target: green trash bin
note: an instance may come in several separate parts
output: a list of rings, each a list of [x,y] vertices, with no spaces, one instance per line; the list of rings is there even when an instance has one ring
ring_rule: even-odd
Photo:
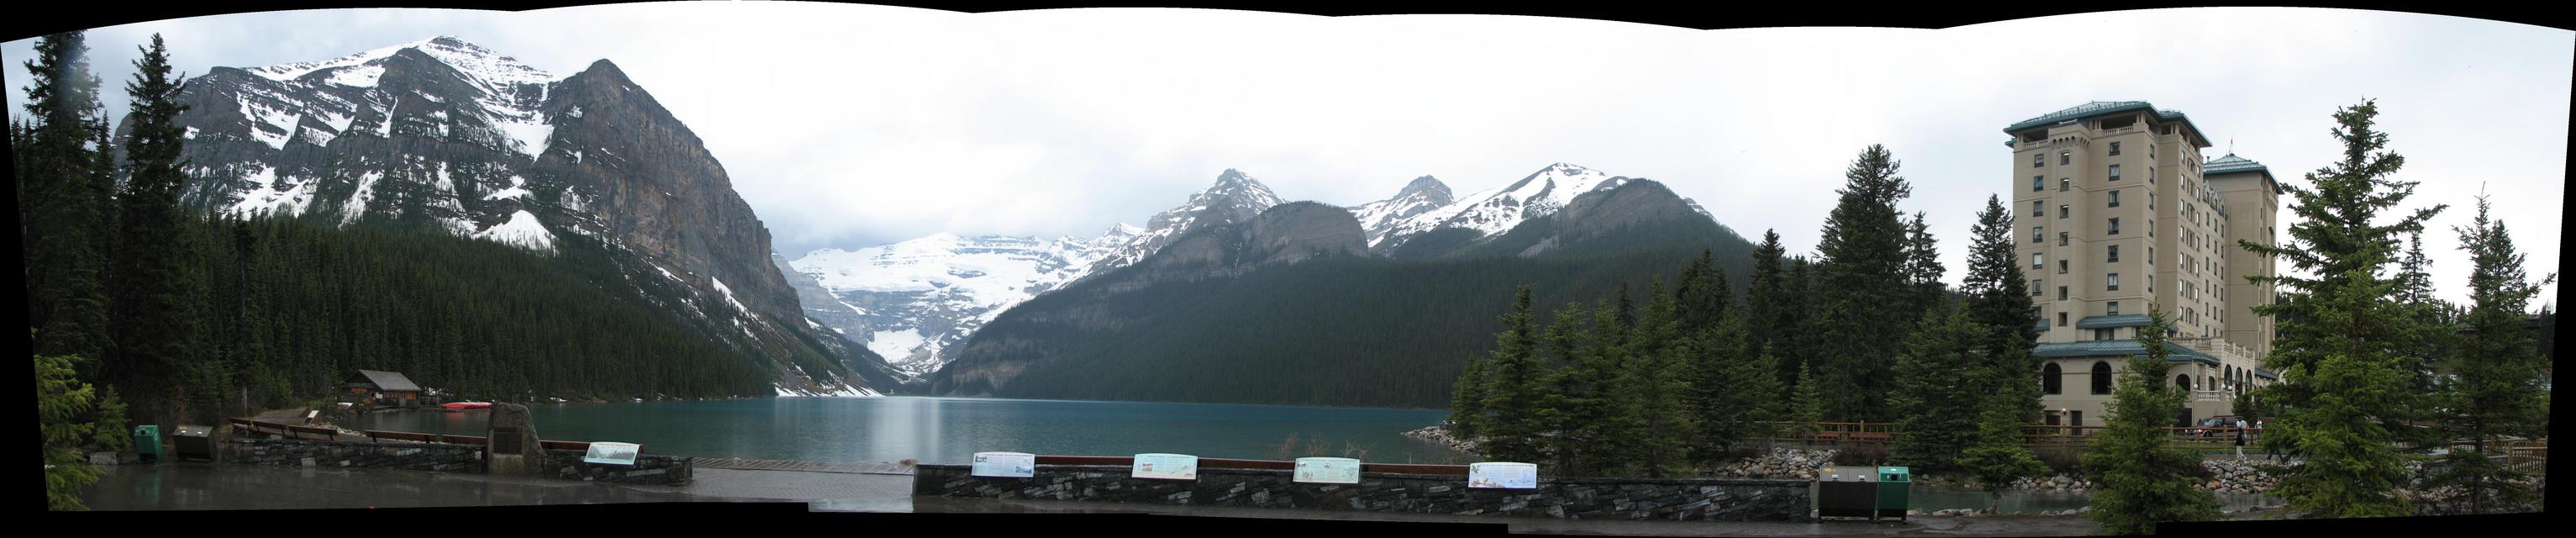
[[[1893,516],[1905,521],[1909,507],[1910,471],[1908,467],[1896,466],[1879,466],[1877,470],[1877,515],[1882,517]]]
[[[157,462],[161,455],[162,442],[157,425],[147,425],[136,426],[133,433],[135,449],[142,460],[147,463]]]

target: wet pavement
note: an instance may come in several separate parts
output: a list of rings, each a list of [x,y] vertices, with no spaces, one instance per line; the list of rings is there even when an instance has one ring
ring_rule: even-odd
[[[678,486],[621,485],[534,478],[376,469],[295,468],[190,462],[112,466],[82,497],[92,510],[230,510],[460,507],[677,502],[803,501],[811,512],[986,514],[1124,514],[1337,522],[1440,523],[1468,524],[1516,533],[1699,536],[1879,536],[1918,535],[2049,536],[2089,534],[2097,526],[2075,517],[1913,517],[1910,521],[1795,523],[1616,521],[1089,502],[911,497],[909,475],[777,470],[695,469],[692,483]]]

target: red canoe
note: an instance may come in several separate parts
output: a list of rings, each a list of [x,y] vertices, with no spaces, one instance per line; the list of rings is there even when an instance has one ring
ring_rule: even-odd
[[[483,409],[489,408],[491,404],[486,402],[458,402],[456,403],[449,403],[442,405],[443,408],[454,410]]]

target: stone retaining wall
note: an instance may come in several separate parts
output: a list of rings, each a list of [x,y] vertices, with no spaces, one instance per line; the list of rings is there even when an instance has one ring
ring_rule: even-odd
[[[665,485],[687,483],[692,479],[693,458],[657,455],[638,455],[633,466],[583,462],[584,452],[569,450],[547,450],[547,464],[556,478],[613,483]]]
[[[349,467],[479,473],[485,470],[481,446],[440,444],[233,438],[222,440],[220,459],[227,462],[245,464],[314,467]]]
[[[1298,484],[1287,470],[1200,469],[1198,481],[1134,479],[1126,466],[1038,466],[1034,478],[972,477],[968,465],[919,465],[915,471],[914,494],[923,496],[1135,502],[1337,510],[1596,519],[1648,519],[1718,521],[1809,521],[1810,494],[1808,481],[1744,479],[1665,479],[1541,478],[1537,489],[1470,489],[1463,476],[1363,473],[1360,484]]]

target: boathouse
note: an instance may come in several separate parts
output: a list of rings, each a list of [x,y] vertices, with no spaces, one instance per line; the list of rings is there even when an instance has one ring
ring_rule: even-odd
[[[407,406],[419,404],[423,389],[401,373],[369,370],[359,370],[344,385],[343,399],[387,406]]]

